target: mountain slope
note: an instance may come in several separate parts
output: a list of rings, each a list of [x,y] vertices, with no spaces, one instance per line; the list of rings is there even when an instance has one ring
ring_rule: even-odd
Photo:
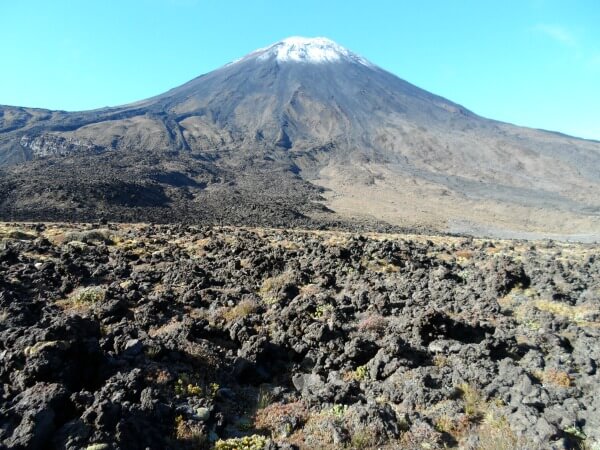
[[[8,107],[0,108],[0,163],[5,163],[0,190],[2,216],[94,216],[97,205],[105,216],[143,219],[157,207],[166,221],[185,216],[215,220],[220,204],[233,198],[242,218],[252,202],[304,221],[367,218],[381,219],[396,225],[498,234],[517,231],[570,234],[592,234],[600,232],[600,143],[524,128],[485,119],[452,102],[413,86],[327,39],[290,38],[253,53],[161,95],[122,107],[71,113]],[[116,204],[105,193],[122,191],[135,200]],[[315,206],[320,190],[334,215]],[[68,179],[68,186],[57,190],[55,179]],[[110,179],[123,179],[124,185],[112,185]],[[88,179],[101,177],[87,188]],[[215,198],[212,211],[207,198]],[[222,220],[231,220],[230,214],[223,214]]]

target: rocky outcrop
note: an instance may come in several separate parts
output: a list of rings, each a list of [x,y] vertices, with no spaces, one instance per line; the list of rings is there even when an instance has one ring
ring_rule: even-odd
[[[352,234],[339,232],[137,225],[118,226],[2,225],[0,229],[0,438],[3,448],[270,448],[564,448],[593,447],[600,442],[599,332],[600,328],[600,263],[597,246],[538,242],[504,241]]]
[[[88,140],[68,138],[54,134],[45,133],[37,136],[27,135],[23,135],[20,140],[20,145],[26,149],[30,150],[33,158],[40,158],[52,156],[65,156],[80,153],[99,153],[105,151],[106,149],[95,144]]]

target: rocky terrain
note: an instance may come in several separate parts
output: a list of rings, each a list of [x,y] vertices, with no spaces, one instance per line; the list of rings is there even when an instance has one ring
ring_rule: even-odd
[[[129,222],[154,221],[179,223],[181,218],[203,224],[288,226],[287,224],[327,226],[327,222],[384,222],[391,226],[496,237],[512,237],[526,233],[591,241],[600,240],[600,143],[541,130],[529,129],[484,118],[460,105],[415,86],[328,39],[292,37],[263,48],[157,96],[131,104],[89,111],[69,112],[0,105],[0,220],[90,221],[104,219]]]
[[[600,257],[597,245],[563,244],[550,241],[495,241],[464,238],[247,228],[150,225],[109,225],[3,224],[0,228],[0,449],[139,449],[187,448],[246,449],[395,449],[399,448],[532,449],[600,448]]]

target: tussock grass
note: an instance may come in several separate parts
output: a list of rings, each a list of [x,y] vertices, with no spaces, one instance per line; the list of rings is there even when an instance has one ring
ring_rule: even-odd
[[[600,323],[588,320],[586,319],[591,315],[599,312],[597,308],[594,308],[588,305],[575,305],[575,306],[560,302],[542,299],[534,302],[534,306],[539,310],[548,312],[555,316],[561,317],[575,323],[580,326],[596,327],[600,326]]]
[[[285,272],[281,274],[274,277],[264,279],[264,280],[258,292],[259,295],[265,303],[270,304],[276,303],[278,299],[277,293],[292,281],[292,274],[288,272]]]
[[[259,306],[257,302],[253,300],[243,300],[235,306],[223,312],[222,315],[223,319],[228,322],[235,321],[242,318],[254,313],[259,310]]]
[[[70,294],[67,299],[57,301],[58,305],[66,309],[85,309],[104,301],[106,297],[106,292],[105,288],[98,286],[91,286],[77,289]]]
[[[567,372],[554,369],[547,369],[543,371],[536,371],[533,375],[538,379],[545,385],[549,385],[557,387],[567,388],[572,385],[572,379]]]

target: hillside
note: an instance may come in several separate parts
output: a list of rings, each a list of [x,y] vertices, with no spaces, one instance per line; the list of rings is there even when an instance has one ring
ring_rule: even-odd
[[[383,222],[393,226],[486,235],[513,236],[523,232],[594,241],[600,232],[600,143],[549,132],[524,128],[483,118],[456,103],[420,89],[327,39],[290,38],[255,52],[158,96],[129,105],[82,112],[65,112],[0,106],[0,217],[7,219],[36,220],[91,219],[177,221],[182,219],[205,223],[281,225],[286,222],[318,227],[333,222],[377,224]],[[266,211],[255,219],[256,209]]]

